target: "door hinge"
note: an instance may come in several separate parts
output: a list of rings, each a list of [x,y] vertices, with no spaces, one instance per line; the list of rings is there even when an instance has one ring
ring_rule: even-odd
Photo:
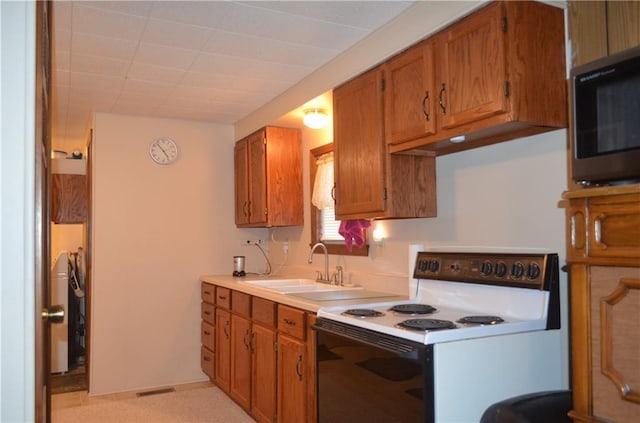
[[[383,200],[385,200],[386,202],[387,198],[387,189],[386,186],[383,190]]]
[[[265,137],[263,137],[263,144],[266,145],[267,143],[267,138]]]
[[[276,342],[274,342],[274,351],[276,351],[277,353],[278,349],[278,343]]]
[[[380,83],[380,87],[382,91],[384,91],[386,86],[386,84],[385,79],[381,79]]]
[[[504,88],[505,97],[509,97],[510,95],[510,85],[509,81],[505,81]]]
[[[267,216],[268,214],[268,210],[265,206],[264,213],[264,215]]]
[[[501,21],[501,27],[502,31],[506,33],[507,31],[507,17],[503,17]]]

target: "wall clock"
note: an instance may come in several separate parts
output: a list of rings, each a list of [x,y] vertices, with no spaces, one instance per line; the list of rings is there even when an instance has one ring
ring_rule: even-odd
[[[172,138],[162,137],[154,140],[149,147],[149,153],[152,160],[157,164],[166,165],[173,163],[178,157],[179,149],[178,151],[178,146]]]

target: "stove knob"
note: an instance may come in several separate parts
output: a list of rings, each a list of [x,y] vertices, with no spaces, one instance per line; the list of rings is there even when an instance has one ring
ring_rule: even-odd
[[[429,261],[429,271],[436,273],[439,269],[439,264],[438,260],[434,259]]]
[[[419,262],[418,266],[420,271],[423,272],[425,272],[428,268],[428,261],[423,259],[422,258]]]
[[[496,263],[495,270],[495,275],[499,277],[503,277],[505,276],[507,271],[507,267],[505,263],[502,261],[500,261]]]
[[[537,279],[540,275],[541,271],[540,266],[536,263],[535,262],[529,264],[527,270],[527,278],[531,280],[533,280]]]
[[[490,261],[486,261],[482,263],[480,270],[481,275],[486,276],[490,275],[492,273],[493,269],[492,263]]]
[[[524,273],[524,265],[520,262],[515,262],[512,266],[511,275],[514,279],[518,279],[522,277]]]

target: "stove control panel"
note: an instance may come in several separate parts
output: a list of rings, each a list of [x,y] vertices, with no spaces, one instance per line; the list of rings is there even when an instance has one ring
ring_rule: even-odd
[[[429,279],[476,283],[537,289],[547,289],[550,277],[557,273],[557,254],[547,254],[460,253],[432,252],[418,252],[414,272],[414,279]]]

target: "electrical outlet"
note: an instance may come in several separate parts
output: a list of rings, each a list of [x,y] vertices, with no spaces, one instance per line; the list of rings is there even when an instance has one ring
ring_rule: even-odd
[[[262,245],[263,244],[263,240],[259,239],[246,239],[248,240],[243,240],[241,241],[241,245],[246,246],[258,245]]]

